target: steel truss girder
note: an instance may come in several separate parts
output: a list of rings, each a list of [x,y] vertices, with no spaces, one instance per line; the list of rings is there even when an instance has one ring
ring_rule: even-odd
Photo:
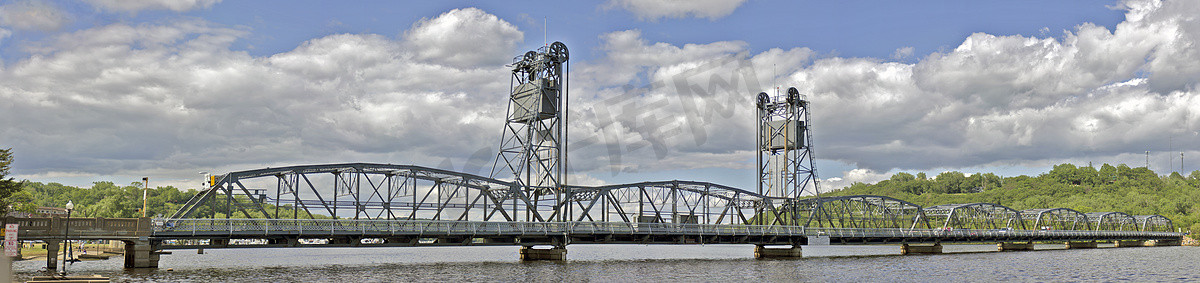
[[[1159,215],[1139,215],[1134,217],[1136,219],[1139,231],[1150,232],[1148,231],[1159,232],[1172,232],[1174,229],[1172,220],[1166,217]]]
[[[196,195],[175,214],[172,219],[222,216],[229,219],[239,214],[247,218],[261,217],[279,219],[316,218],[321,215],[358,219],[387,219],[545,222],[560,219],[563,211],[578,211],[567,220],[619,222],[666,222],[708,224],[747,224],[756,217],[754,209],[775,207],[787,203],[787,199],[765,197],[753,192],[711,183],[686,181],[649,182],[591,187],[568,186],[563,201],[536,199],[538,188],[523,188],[515,183],[469,174],[411,165],[348,163],[283,167],[241,171],[220,175],[214,185]],[[216,207],[209,215],[194,215],[197,209],[205,206]],[[782,219],[781,210],[769,210],[773,219]],[[284,214],[278,209],[271,211],[271,206],[291,208],[291,213]]]
[[[895,228],[914,229],[918,228],[927,229],[932,227],[920,206],[909,202],[889,197],[866,195],[854,195],[850,196],[821,197],[797,200],[791,204],[792,210],[803,216],[802,221],[806,227],[838,228]]]
[[[940,228],[969,229],[1006,229],[1027,230],[1025,224],[1022,220],[1020,211],[997,204],[987,203],[968,203],[964,204],[949,204],[927,207],[923,209],[925,214],[933,223],[941,224]]]
[[[290,205],[294,210],[292,218],[313,217],[313,211],[340,218],[339,213],[351,210],[354,218],[385,219],[422,218],[422,210],[433,210],[432,219],[442,219],[449,216],[444,213],[448,208],[466,214],[473,208],[484,211],[485,218],[498,217],[513,221],[513,212],[504,210],[499,204],[514,204],[513,207],[526,208],[533,207],[526,192],[507,182],[474,175],[418,166],[382,164],[351,163],[281,167],[242,171],[221,175],[214,185],[193,197],[171,218],[186,218],[203,205],[211,205],[215,196],[226,203],[222,212],[227,218],[239,212],[248,218],[252,216],[244,209],[249,208],[269,218],[280,218],[279,211],[268,213],[265,204],[272,203],[276,207]],[[243,180],[260,180],[275,178],[275,193],[254,194],[243,184]],[[314,183],[313,179],[322,176],[332,180],[332,189]],[[542,217],[534,212],[535,220]]]
[[[1048,209],[1030,209],[1021,211],[1021,217],[1026,223],[1027,229],[1040,230],[1091,230],[1091,224],[1086,214],[1067,208],[1050,208]]]
[[[1136,218],[1129,214],[1121,212],[1094,212],[1090,213],[1085,213],[1093,229],[1100,231],[1136,231],[1138,230]]]
[[[572,186],[568,198],[579,209],[575,221],[608,221],[619,218],[624,222],[655,223],[669,222],[676,223],[719,224],[748,224],[755,217],[754,210],[764,207],[772,207],[771,203],[783,203],[783,199],[766,197],[750,192],[730,187],[710,183],[687,181],[661,181],[591,187]],[[782,216],[774,209],[771,218],[778,219]]]

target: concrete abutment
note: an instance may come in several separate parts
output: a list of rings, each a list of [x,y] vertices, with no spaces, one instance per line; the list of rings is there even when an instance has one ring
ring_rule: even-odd
[[[1142,247],[1146,246],[1146,241],[1134,240],[1122,240],[1120,241],[1114,241],[1114,247]]]
[[[755,245],[755,257],[759,259],[776,258],[802,258],[802,249],[800,246],[796,246],[781,248],[769,248],[763,245]]]
[[[555,247],[547,249],[538,249],[531,246],[522,246],[519,252],[521,261],[533,261],[550,260],[559,261],[564,260],[568,250],[564,247]]]
[[[45,248],[47,252],[47,266],[46,270],[49,272],[53,272],[58,269],[58,258],[61,254],[60,247],[60,243],[61,242],[57,241],[50,240],[46,242]]]
[[[124,257],[125,259],[124,268],[158,268],[161,251],[161,245],[148,240],[133,240],[131,241],[125,241],[125,252]]]
[[[901,254],[904,255],[931,254],[943,254],[943,246],[939,243],[934,243],[936,244],[928,245],[902,244],[901,249]]]
[[[1173,239],[1169,240],[1156,240],[1146,241],[1145,244],[1147,246],[1181,246],[1183,241],[1180,239]]]
[[[1098,246],[1097,242],[1093,241],[1088,241],[1086,242],[1066,242],[1064,245],[1066,249],[1084,249],[1097,248]]]
[[[997,245],[998,251],[1031,251],[1035,250],[1034,247],[1034,243],[1030,242],[1023,242],[1025,243],[1017,242],[1003,242],[998,244]]]

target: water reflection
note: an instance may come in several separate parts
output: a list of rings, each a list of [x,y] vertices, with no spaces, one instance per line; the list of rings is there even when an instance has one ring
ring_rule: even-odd
[[[76,263],[69,268],[75,273],[108,275],[119,281],[142,282],[180,281],[357,282],[432,281],[712,281],[738,280],[801,281],[928,281],[936,280],[979,281],[1009,280],[1024,281],[1191,281],[1200,279],[1194,271],[1200,266],[1200,249],[1189,247],[1126,248],[994,253],[995,245],[946,245],[946,252],[982,252],[978,253],[913,256],[880,256],[899,254],[898,246],[829,246],[804,248],[805,260],[753,260],[753,247],[745,245],[669,246],[651,245],[574,245],[569,247],[568,261],[559,262],[519,262],[516,247],[330,248],[252,249],[212,249],[197,255],[194,250],[177,250],[171,255],[164,255],[159,270],[122,270],[122,258]],[[35,274],[45,261],[14,262],[19,281]]]

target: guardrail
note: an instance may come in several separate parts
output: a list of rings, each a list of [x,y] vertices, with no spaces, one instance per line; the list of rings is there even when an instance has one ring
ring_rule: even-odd
[[[62,238],[65,230],[69,230],[72,237],[101,237],[108,236],[117,237],[121,236],[130,237],[137,236],[138,232],[144,232],[148,235],[150,224],[149,218],[140,219],[136,218],[71,218],[67,224],[68,219],[59,217],[47,218],[42,217],[33,218],[4,217],[3,223],[15,223],[19,225],[19,231],[21,239],[39,239]]]
[[[156,233],[171,233],[210,234],[210,232],[227,232],[233,234],[261,234],[265,235],[282,233],[307,234],[408,234],[431,235],[554,235],[573,234],[678,234],[804,236],[804,227],[794,226],[720,225],[714,224],[648,223],[602,222],[501,222],[465,221],[397,220],[283,220],[261,219],[178,219],[164,222],[155,228]]]
[[[1095,237],[1099,238],[1178,237],[1182,234],[1171,232],[1046,230],[907,229],[827,228],[809,228],[798,226],[711,224],[665,223],[585,222],[501,222],[467,221],[401,220],[335,220],[303,219],[290,220],[268,219],[185,219],[163,220],[155,220],[155,235],[189,235],[193,236],[223,234],[246,236],[253,235],[335,235],[354,234],[383,236],[388,235],[473,235],[477,236],[496,235],[628,234],[659,234],[720,236],[828,236],[834,238],[1064,238]]]
[[[881,229],[859,228],[817,228],[811,227],[806,230],[810,236],[827,236],[839,238],[866,238],[893,237],[916,238],[920,237],[933,238],[1077,238],[1086,237],[1109,238],[1136,237],[1179,237],[1183,234],[1172,232],[1138,231],[1102,231],[1080,230],[1017,230],[995,229]]]

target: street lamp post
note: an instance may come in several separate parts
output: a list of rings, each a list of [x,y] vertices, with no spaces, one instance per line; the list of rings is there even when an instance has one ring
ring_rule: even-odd
[[[62,263],[63,269],[61,274],[64,276],[67,274],[67,266],[66,264],[69,253],[71,246],[69,242],[69,235],[70,217],[72,212],[74,208],[73,202],[69,201],[65,206],[67,212],[66,223],[64,226],[63,237],[64,239],[62,244],[66,247],[63,251],[63,259]]]
[[[143,200],[142,217],[146,217],[147,216],[148,200],[148,177],[144,177],[143,180],[144,189],[143,192]]]

